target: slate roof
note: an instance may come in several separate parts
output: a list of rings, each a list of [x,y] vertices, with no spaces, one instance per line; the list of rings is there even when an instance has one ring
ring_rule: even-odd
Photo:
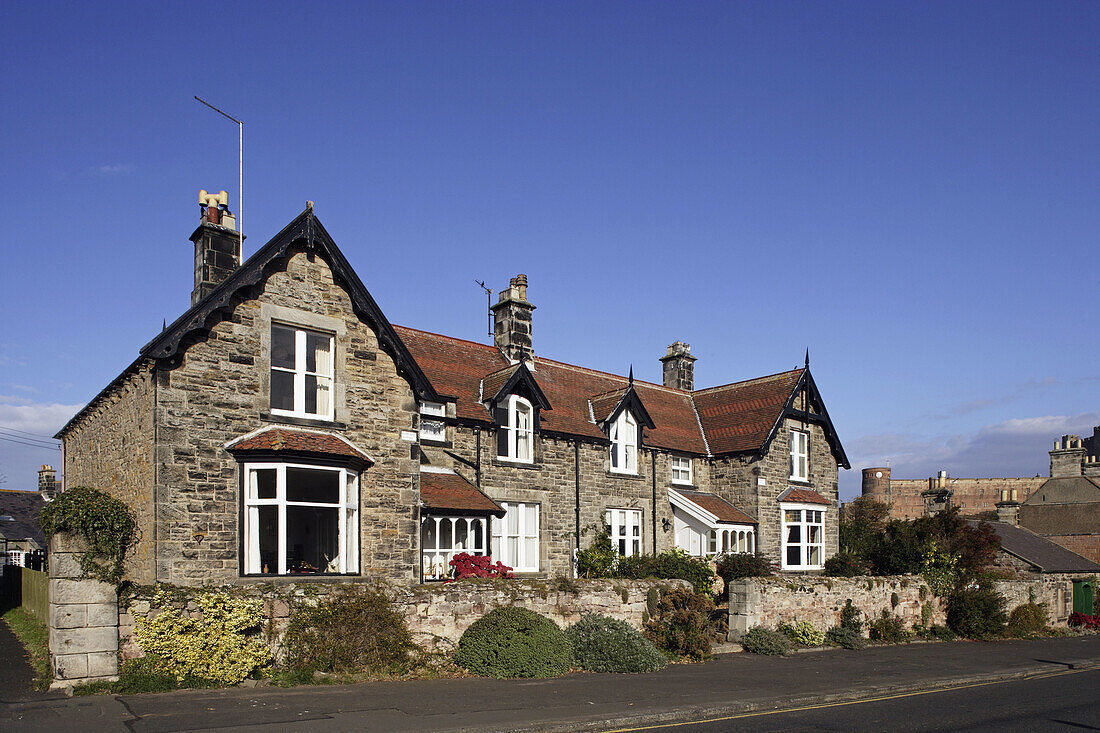
[[[1047,504],[1071,504],[1100,502],[1100,485],[1090,478],[1082,476],[1052,478],[1046,481],[1028,497],[1024,504],[1033,506]]]
[[[722,523],[741,524],[757,524],[757,520],[734,506],[724,499],[712,493],[692,491],[676,488],[675,491],[696,505],[716,516],[718,521]]]
[[[11,516],[11,520],[0,520],[0,536],[12,540],[33,539],[40,548],[46,549],[46,540],[39,522],[40,515],[45,502],[37,491],[27,491],[0,489],[0,517]]]
[[[812,490],[799,488],[788,488],[777,497],[777,501],[786,502],[812,504],[831,505],[831,502],[817,492]]]
[[[1079,572],[1088,573],[1100,571],[1100,565],[1024,528],[998,521],[986,521],[1000,538],[1003,550],[1029,563],[1045,573],[1060,573]],[[977,520],[967,520],[970,525],[975,527],[981,522]]]
[[[696,391],[693,396],[711,450],[715,454],[756,450],[764,444],[803,374],[803,368],[714,388]]]
[[[421,499],[426,507],[436,510],[448,510],[464,512],[480,512],[503,516],[505,511],[500,505],[460,475],[453,473],[443,473],[422,471],[420,475]]]
[[[371,464],[375,463],[371,457],[340,436],[324,432],[282,427],[269,426],[245,435],[227,444],[226,449],[233,453],[244,452],[301,453],[319,455],[340,456]]]

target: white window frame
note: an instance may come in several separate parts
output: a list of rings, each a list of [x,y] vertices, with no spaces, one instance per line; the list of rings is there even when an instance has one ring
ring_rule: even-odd
[[[781,546],[780,550],[781,570],[800,570],[823,569],[825,557],[824,541],[826,525],[826,507],[818,504],[780,503],[781,523]],[[798,546],[799,563],[795,564],[788,561],[788,548]],[[797,542],[789,542],[789,528],[799,528],[799,538]],[[809,537],[811,528],[818,528],[817,542],[811,542]],[[799,512],[798,519],[787,517],[790,512]],[[818,562],[811,562],[814,548],[816,549]]]
[[[446,438],[446,426],[442,418],[446,417],[446,409],[444,403],[426,401],[421,404],[420,411],[421,418],[420,423],[420,439],[424,441],[445,442]]]
[[[750,526],[731,526],[711,529],[707,539],[707,555],[712,556],[723,554],[755,554],[755,529]]]
[[[809,482],[809,431],[790,429],[790,436],[790,480],[804,482]]]
[[[426,515],[421,518],[421,540],[422,576],[425,581],[445,580],[453,576],[453,571],[449,563],[454,555],[465,552],[471,555],[480,556],[487,555],[488,528],[485,517],[477,516],[445,515]],[[434,524],[435,547],[428,547],[424,540],[424,531],[429,522]],[[457,542],[458,528],[461,524],[466,530],[466,543]],[[443,528],[449,525],[450,542],[446,545],[441,544],[444,535]],[[474,527],[481,527],[481,540],[478,544]]]
[[[491,556],[518,573],[529,573],[540,572],[540,544],[539,539],[541,515],[541,509],[539,503],[499,502],[506,512],[503,517],[493,517],[491,531]],[[508,551],[509,540],[516,540],[516,555]],[[509,527],[509,514],[516,517],[516,527],[514,532]]]
[[[350,574],[359,572],[359,474],[349,469],[296,463],[246,463],[244,489],[244,575],[263,575],[262,559],[259,554],[259,508],[265,506],[277,506],[277,567],[273,570],[269,567],[267,575],[288,575],[287,558],[287,507],[304,506],[331,508],[339,512],[337,526],[338,530],[336,568],[323,570],[317,574]],[[288,468],[335,472],[340,474],[338,501],[334,503],[286,501],[286,472]],[[276,470],[276,494],[274,498],[258,499],[256,471]]]
[[[670,480],[672,484],[693,485],[693,462],[690,457],[676,456],[670,456],[669,462],[670,466]]]
[[[273,353],[269,355],[269,365],[272,372],[288,373],[293,375],[293,391],[294,409],[290,410],[271,408],[271,414],[332,421],[334,417],[335,393],[335,340],[333,334],[279,322],[271,322],[271,347],[273,351],[274,329],[279,328],[294,332],[295,350],[295,365],[293,369],[274,365]],[[310,372],[306,369],[307,361],[307,342],[309,334],[329,338],[329,364],[327,370]],[[311,413],[306,411],[306,376],[313,376],[319,380],[326,380],[328,385],[328,409],[324,412]],[[269,393],[272,386],[269,382]]]
[[[638,445],[638,429],[637,422],[628,410],[624,410],[612,424],[609,431],[609,437],[611,441],[609,470],[613,473],[618,473],[636,475],[638,471],[637,465]]]
[[[512,462],[529,464],[534,462],[534,408],[531,402],[525,398],[518,395],[510,395],[507,404],[508,424],[500,429],[508,430],[507,455],[498,455],[499,459]]]
[[[632,556],[642,554],[643,522],[642,510],[634,508],[610,508],[605,511],[605,523],[609,528],[610,538],[615,551],[622,556]]]

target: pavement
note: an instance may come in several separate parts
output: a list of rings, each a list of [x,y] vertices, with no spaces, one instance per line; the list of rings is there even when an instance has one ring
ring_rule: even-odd
[[[131,731],[135,733],[164,733],[179,731],[249,730],[322,732],[351,730],[382,731],[574,731],[709,718],[741,712],[788,708],[1008,679],[1024,679],[1063,670],[1100,668],[1100,635],[1023,641],[919,643],[854,651],[841,649],[805,652],[781,658],[728,653],[701,664],[674,665],[649,675],[572,674],[551,680],[449,679],[290,688],[238,688],[141,695],[26,700],[8,703],[0,713],[1,731]]]

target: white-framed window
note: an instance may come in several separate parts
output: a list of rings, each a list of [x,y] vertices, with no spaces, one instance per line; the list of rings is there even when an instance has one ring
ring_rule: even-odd
[[[445,415],[445,405],[441,403],[424,401],[420,409],[421,418],[420,429],[420,440],[444,442],[446,438],[445,424],[442,419]]]
[[[605,513],[605,522],[610,529],[610,536],[612,544],[620,555],[627,556],[641,555],[642,547],[641,543],[642,533],[642,513],[640,509],[608,509]]]
[[[358,509],[359,503],[359,474],[346,469],[286,463],[245,463],[244,569],[246,574],[279,574],[356,573],[359,568]]]
[[[333,335],[274,323],[271,328],[270,391],[271,412],[277,414],[333,420]]]
[[[611,472],[637,474],[637,458],[638,436],[637,422],[629,412],[625,409],[611,426],[609,436],[611,442],[610,451],[610,468]]]
[[[790,430],[790,479],[797,481],[808,481],[809,445],[809,433],[804,431]]]
[[[751,554],[755,552],[755,533],[753,528],[722,528],[711,530],[708,537],[707,555],[734,553],[746,553]]]
[[[688,457],[670,456],[671,483],[692,485],[692,459]]]
[[[421,550],[423,579],[428,580],[443,580],[452,576],[452,570],[449,564],[454,555],[463,552],[473,555],[487,555],[486,534],[486,519],[482,517],[454,516],[438,516],[428,515],[421,518]]]
[[[510,395],[506,404],[506,420],[501,427],[501,438],[498,442],[498,457],[505,460],[527,463],[534,462],[534,410],[529,400],[517,395]]]
[[[817,569],[824,567],[824,523],[825,509],[819,505],[782,504],[782,569]]]
[[[506,512],[503,518],[493,517],[492,522],[491,557],[518,572],[539,572],[539,505],[534,503],[500,502]]]

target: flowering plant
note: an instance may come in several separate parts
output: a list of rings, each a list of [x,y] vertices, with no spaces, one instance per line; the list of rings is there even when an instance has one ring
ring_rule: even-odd
[[[515,578],[511,568],[498,561],[494,563],[490,556],[478,555],[473,555],[464,552],[455,554],[448,564],[454,569],[454,581],[472,577],[481,578]]]
[[[1073,612],[1069,618],[1068,622],[1069,626],[1082,626],[1087,629],[1100,629],[1100,614],[1092,615],[1086,614],[1079,612]]]

